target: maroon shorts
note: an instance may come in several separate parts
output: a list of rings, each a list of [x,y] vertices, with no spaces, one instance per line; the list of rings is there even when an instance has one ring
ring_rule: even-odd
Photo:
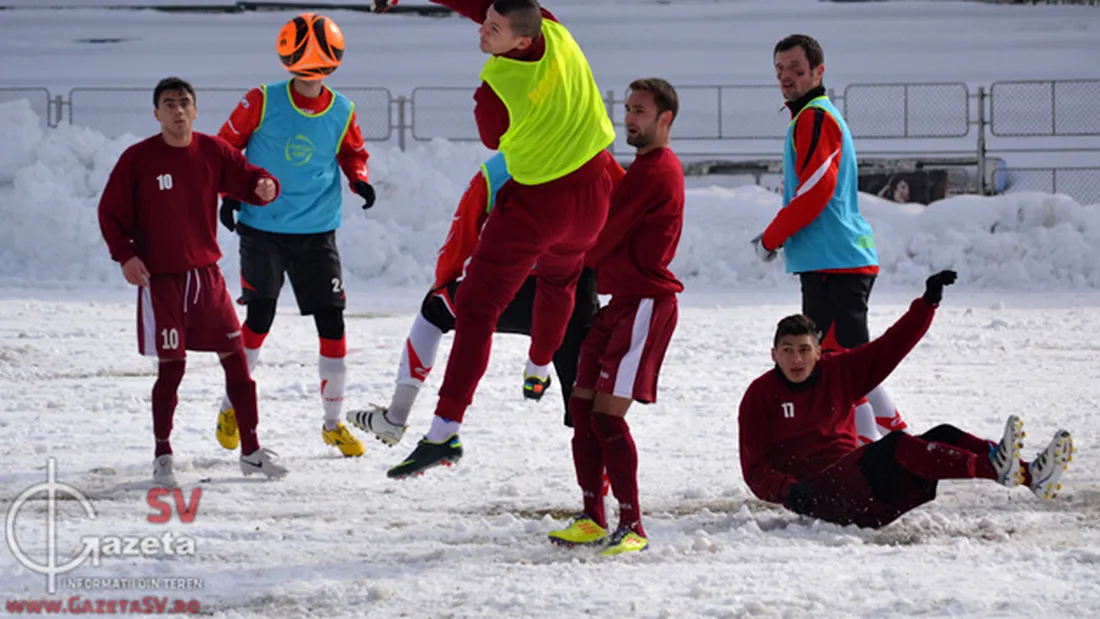
[[[144,355],[162,358],[184,358],[186,350],[212,352],[232,352],[242,345],[240,323],[223,277],[217,264],[179,274],[154,275],[150,277],[149,285],[138,289],[137,331],[139,352]]]
[[[642,403],[654,403],[657,398],[658,375],[668,346],[676,326],[678,317],[678,306],[675,294],[662,297],[624,300],[614,298],[593,317],[590,330],[582,345],[577,373],[576,387],[635,400]]]
[[[851,452],[823,471],[799,480],[809,486],[816,502],[809,516],[841,525],[855,524],[860,527],[878,528],[890,523],[905,513],[934,499],[938,483],[917,478],[893,464],[892,441],[879,440]],[[868,471],[878,474],[882,482],[877,494],[868,482]]]

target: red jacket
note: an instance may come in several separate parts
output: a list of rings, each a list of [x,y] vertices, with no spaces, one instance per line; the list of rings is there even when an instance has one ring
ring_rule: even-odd
[[[251,135],[260,124],[264,100],[264,93],[262,89],[256,88],[248,92],[220,129],[218,135],[239,150],[246,149]],[[356,180],[369,181],[368,160],[369,156],[360,128],[357,116],[353,111],[348,129],[337,153],[337,160],[352,189]],[[314,98],[305,97],[291,86],[290,91],[294,104],[300,109],[309,113],[315,113],[325,109],[331,103],[333,95],[327,87],[322,89],[321,96]]]
[[[597,292],[620,297],[647,298],[679,293],[684,287],[667,266],[675,257],[683,226],[685,197],[683,166],[671,148],[659,148],[636,158],[613,193],[607,220],[594,247],[586,254],[586,264],[596,269]]]
[[[811,376],[801,384],[791,384],[777,367],[756,379],[745,392],[741,401],[739,415],[740,458],[743,476],[754,495],[763,500],[778,503],[784,503],[789,487],[806,476],[820,472],[859,447],[854,418],[854,404],[885,379],[920,340],[931,324],[936,307],[919,298],[912,302],[908,311],[881,336],[862,346],[834,354],[823,355]]]
[[[123,264],[135,256],[141,258],[151,275],[179,273],[215,264],[222,256],[217,240],[218,194],[226,194],[251,204],[266,204],[254,192],[258,179],[273,177],[265,170],[247,162],[241,153],[219,138],[195,132],[190,146],[180,148],[169,146],[159,134],[131,146],[124,151],[114,166],[100,200],[98,210],[100,228],[113,260]]]
[[[787,239],[813,222],[824,210],[834,195],[843,147],[843,135],[839,124],[836,119],[822,108],[816,107],[798,115],[811,100],[826,93],[825,87],[818,86],[798,100],[787,103],[792,118],[798,116],[793,137],[799,186],[798,193],[785,208],[781,209],[763,234],[762,243],[766,249],[774,250],[783,245]],[[879,270],[877,264],[863,267],[823,270],[822,273],[878,274]]]

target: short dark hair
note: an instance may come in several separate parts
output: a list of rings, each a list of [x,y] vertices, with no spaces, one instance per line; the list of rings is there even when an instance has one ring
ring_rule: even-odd
[[[525,36],[535,39],[542,33],[542,9],[537,0],[495,0],[492,7],[500,14],[508,18],[513,34],[520,36]]]
[[[816,342],[818,332],[818,328],[812,319],[805,315],[801,314],[795,314],[783,318],[778,322],[773,342],[773,347],[778,347],[781,339],[786,336],[794,336],[811,335]]]
[[[630,91],[640,91],[649,92],[653,97],[658,109],[658,114],[668,111],[672,111],[672,119],[675,120],[679,108],[677,91],[669,82],[661,78],[638,78],[629,84]]]
[[[812,36],[801,34],[791,34],[781,40],[777,43],[773,52],[773,57],[780,52],[787,51],[797,47],[801,47],[805,54],[811,69],[818,67],[824,63],[824,53],[820,44]]]
[[[154,90],[153,97],[154,107],[159,107],[159,102],[161,94],[167,91],[185,91],[190,95],[193,101],[197,100],[194,89],[190,83],[178,77],[166,77],[159,81]]]

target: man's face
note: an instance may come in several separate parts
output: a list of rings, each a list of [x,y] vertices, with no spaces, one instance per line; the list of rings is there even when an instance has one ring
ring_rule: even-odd
[[[791,335],[783,336],[776,347],[772,349],[772,358],[778,366],[786,379],[791,382],[797,384],[802,383],[810,377],[820,356],[820,349],[815,336],[808,335]]]
[[[667,126],[659,113],[653,94],[647,91],[633,91],[629,96],[625,104],[625,118],[624,122],[627,132],[627,143],[637,148],[642,148],[653,142],[658,135],[659,131]]]
[[[161,93],[159,102],[155,110],[155,116],[161,124],[163,131],[173,135],[185,135],[191,131],[193,122],[197,116],[197,109],[193,98],[187,91],[183,90],[167,91]]]
[[[479,29],[480,41],[480,48],[482,52],[497,55],[503,55],[515,49],[525,49],[531,42],[531,38],[524,36],[517,36],[513,33],[510,22],[507,17],[500,14],[494,8],[490,6],[486,19]]]
[[[824,65],[811,69],[804,50],[801,46],[797,46],[792,49],[775,53],[774,64],[778,81],[782,93],[786,101],[794,101],[802,97],[811,90],[820,85],[824,69]]]

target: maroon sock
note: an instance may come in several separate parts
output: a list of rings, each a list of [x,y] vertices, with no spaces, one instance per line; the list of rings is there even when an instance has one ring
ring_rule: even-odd
[[[226,392],[233,406],[240,435],[241,447],[241,455],[248,455],[259,449],[259,444],[256,434],[256,428],[258,424],[258,416],[256,386],[249,373],[246,358],[242,350],[221,358],[221,362],[226,378]]]
[[[583,493],[584,513],[602,527],[607,527],[602,487],[604,466],[600,441],[592,425],[592,414],[593,400],[579,398],[574,396],[569,399],[569,412],[573,423],[574,433],[572,444],[573,459],[578,483]]]
[[[637,477],[638,459],[636,447],[628,425],[624,418],[595,413],[593,417],[593,426],[601,444],[604,456],[603,460],[610,480],[612,492],[620,504],[619,527],[630,527],[641,536],[646,537],[642,524]]]
[[[904,469],[919,478],[924,480],[967,479],[979,478],[996,479],[996,473],[987,451],[982,455],[943,442],[930,442],[921,438],[909,435],[902,435],[896,443],[894,454],[895,461]]]
[[[153,426],[155,441],[155,457],[172,453],[170,442],[170,436],[172,431],[174,411],[178,401],[177,392],[185,371],[185,359],[159,362],[158,375],[152,390],[152,404]]]
[[[942,424],[920,435],[921,438],[931,442],[945,443],[979,455],[989,455],[991,449],[996,447],[997,442],[987,440],[965,432],[950,424]]]

